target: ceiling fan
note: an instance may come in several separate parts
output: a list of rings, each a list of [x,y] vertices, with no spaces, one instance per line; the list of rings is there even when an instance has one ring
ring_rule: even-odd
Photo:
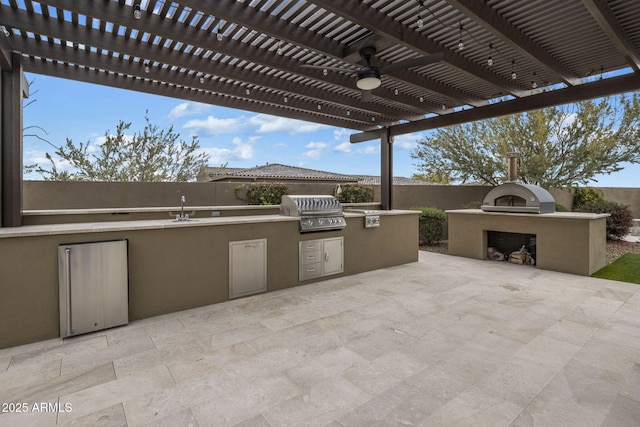
[[[329,67],[317,65],[302,65],[302,67],[330,70],[348,73],[354,73],[358,76],[356,86],[361,90],[362,100],[366,102],[370,100],[372,90],[381,86],[381,77],[383,74],[405,69],[422,66],[438,62],[443,59],[443,53],[437,53],[410,59],[387,65],[383,67],[377,67],[372,65],[371,61],[376,52],[376,48],[372,46],[366,46],[359,50],[360,56],[366,61],[366,65],[362,66],[359,70],[353,70],[348,68],[334,67]]]

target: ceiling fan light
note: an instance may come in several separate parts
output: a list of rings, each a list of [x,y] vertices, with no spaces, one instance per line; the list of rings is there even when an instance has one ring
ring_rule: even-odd
[[[362,90],[372,90],[377,88],[381,86],[381,82],[380,73],[373,67],[369,66],[365,67],[358,72],[358,76],[357,87]]]
[[[379,77],[375,76],[370,76],[368,77],[360,78],[357,82],[357,87],[362,90],[372,90],[377,88],[381,86],[381,81]]]
[[[133,14],[135,19],[141,19],[141,15],[142,16],[140,3],[135,3],[134,6],[134,10]]]

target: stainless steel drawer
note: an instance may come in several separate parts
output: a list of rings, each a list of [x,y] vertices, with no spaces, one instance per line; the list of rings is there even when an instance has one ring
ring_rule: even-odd
[[[322,252],[319,250],[315,251],[310,251],[302,252],[300,256],[300,260],[303,265],[317,263],[322,261]]]
[[[318,262],[312,264],[300,265],[300,269],[299,276],[300,281],[307,280],[313,278],[318,277],[322,275],[322,262]]]
[[[312,240],[310,241],[304,241],[300,242],[300,248],[301,252],[314,251],[320,251],[322,247],[322,241]]]

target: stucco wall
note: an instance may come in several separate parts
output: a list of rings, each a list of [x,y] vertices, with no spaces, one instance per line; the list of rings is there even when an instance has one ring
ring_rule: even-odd
[[[23,210],[76,209],[154,207],[176,206],[180,204],[180,196],[185,195],[187,206],[231,206],[245,204],[235,196],[235,188],[241,184],[221,182],[152,183],[146,182],[84,182],[24,181]],[[322,183],[293,183],[288,185],[291,194],[333,194],[337,185]]]
[[[381,268],[418,261],[418,216],[414,213],[390,213],[382,216],[380,228],[365,229],[363,216],[350,215],[346,219],[348,224],[345,230],[300,234],[298,220],[253,220],[250,216],[241,223],[227,224],[216,224],[216,220],[210,219],[210,223],[184,223],[179,226],[144,229],[131,225],[121,230],[99,232],[75,233],[63,225],[59,234],[49,234],[9,237],[0,235],[0,349],[59,336],[58,245],[74,243],[128,239],[129,283],[129,317],[131,321],[228,300],[229,274],[229,242],[267,238],[267,288],[271,291],[314,282],[325,278],[298,282],[298,241],[344,236],[344,273],[329,277],[345,276]],[[6,232],[20,234],[20,230],[12,229]]]
[[[612,187],[595,187],[603,192],[604,198],[606,200],[619,203],[628,206],[632,212],[634,218],[640,218],[640,188]],[[560,203],[570,209],[572,208],[574,191],[570,189],[551,189],[550,192],[556,200],[556,203]]]
[[[153,207],[178,206],[180,198],[184,194],[188,206],[226,206],[245,204],[235,196],[235,188],[240,184],[221,182],[158,183],[92,182],[24,181],[24,206],[25,210]],[[461,208],[473,201],[480,201],[490,188],[485,186],[402,185],[394,187],[394,208],[403,209],[414,207],[436,207],[444,210]],[[287,183],[290,194],[333,194],[338,184],[309,182],[311,183]],[[380,186],[374,186],[374,200],[380,200]]]
[[[480,210],[455,210],[447,212],[449,224],[449,254],[478,259],[487,259],[487,231],[532,234],[536,235],[537,248],[536,263],[538,268],[574,274],[589,276],[606,264],[606,215],[579,213],[555,213],[543,215],[516,213],[484,212]]]
[[[159,207],[179,205],[180,196],[185,195],[188,206],[227,206],[240,205],[245,203],[235,197],[235,189],[239,183],[216,182],[160,183],[73,182],[24,181],[24,210],[102,208]],[[434,207],[444,210],[465,208],[470,202],[480,202],[491,186],[399,185],[394,187],[394,208],[403,209],[414,207]],[[605,199],[629,205],[635,218],[640,218],[640,188],[612,188],[602,187]],[[334,194],[337,183],[287,183],[291,194]],[[563,189],[551,189],[551,193],[557,202],[571,209],[572,205],[572,191]],[[374,186],[375,200],[380,200],[380,186]]]

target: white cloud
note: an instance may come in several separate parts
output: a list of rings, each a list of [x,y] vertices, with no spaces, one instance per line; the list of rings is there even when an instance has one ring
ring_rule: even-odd
[[[334,130],[334,140],[342,142],[333,148],[335,152],[336,151],[346,153],[351,153],[351,144],[349,140],[349,135],[353,132],[349,130],[342,128],[343,129]]]
[[[244,141],[240,138],[234,137],[232,141],[233,148],[208,147],[202,148],[199,151],[210,155],[209,165],[218,165],[226,163],[232,160],[248,160],[254,157],[253,145],[260,137],[251,137],[248,141]]]
[[[346,141],[334,147],[334,151],[337,151],[345,153],[350,153],[352,144],[348,141]]]
[[[326,126],[319,124],[306,122],[298,120],[279,117],[263,114],[259,114],[251,117],[248,121],[249,125],[256,127],[256,132],[261,133],[286,132],[293,134],[317,132]]]
[[[305,146],[306,148],[315,149],[326,149],[328,146],[328,144],[320,142],[310,142]]]
[[[252,159],[253,155],[253,148],[252,143],[258,138],[252,138],[247,142],[243,142],[239,137],[234,137],[232,142],[235,147],[233,150],[233,157],[244,160]]]
[[[350,135],[354,132],[352,131],[344,128],[340,128],[342,129],[334,130],[334,138],[336,141],[340,141],[349,140]]]
[[[320,158],[325,150],[328,148],[328,144],[320,142],[311,142],[304,146],[309,150],[302,154],[301,157],[303,158],[316,160]]]
[[[23,161],[25,165],[29,165],[36,164],[46,170],[51,170],[51,162],[46,157],[46,151],[35,149],[28,149],[23,152]],[[71,163],[54,155],[53,149],[47,152],[49,152],[56,167],[58,172],[66,171],[73,169]],[[43,177],[38,173],[33,173],[24,175],[24,179],[31,180],[41,180]]]
[[[405,134],[407,135],[402,135],[394,137],[394,146],[402,149],[413,150],[417,146],[417,142],[420,138],[420,136],[416,134]]]
[[[206,148],[200,148],[199,152],[203,152],[211,156],[210,157],[208,164],[216,166],[227,163],[232,156],[232,150],[225,148],[210,147]]]
[[[168,117],[172,120],[182,117],[190,115],[200,114],[209,110],[211,107],[210,105],[194,102],[185,102],[179,104],[172,109],[169,113]]]
[[[190,120],[184,124],[184,128],[192,130],[197,133],[202,133],[210,135],[217,135],[225,133],[233,133],[238,131],[241,127],[244,119],[243,117],[224,119],[217,118],[211,115],[203,120],[196,119]]]

